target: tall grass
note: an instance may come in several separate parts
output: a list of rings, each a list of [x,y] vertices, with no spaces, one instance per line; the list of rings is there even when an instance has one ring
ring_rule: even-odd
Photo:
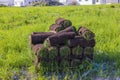
[[[45,7],[27,7],[23,8],[13,7],[1,7],[0,10],[0,78],[7,79],[13,78],[11,77],[15,75],[15,71],[16,72],[23,69],[28,70],[33,68],[33,64],[34,56],[31,50],[30,51],[29,39],[29,35],[34,31],[47,31],[49,30],[49,26],[54,22],[56,18],[63,17],[72,21],[74,26],[77,28],[80,26],[86,26],[93,31],[96,35],[96,43],[97,43],[95,48],[93,66],[99,65],[98,66],[97,76],[102,76],[106,73],[106,75],[108,74],[110,70],[112,71],[116,71],[115,77],[116,76],[120,76],[120,26],[120,6],[119,4],[117,5],[109,5],[89,6],[71,6]],[[102,65],[106,67],[105,70],[101,69],[102,67],[101,68]],[[65,79],[70,78],[69,75],[66,75]],[[81,75],[73,75],[77,77]],[[52,76],[56,79],[55,75]],[[114,8],[112,7],[110,6],[114,6]],[[106,72],[103,71],[107,71],[107,74]],[[30,72],[33,74],[35,73]],[[44,79],[44,78],[45,77],[41,78]]]

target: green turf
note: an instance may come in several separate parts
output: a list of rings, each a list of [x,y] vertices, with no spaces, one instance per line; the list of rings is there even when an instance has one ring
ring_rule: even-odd
[[[18,71],[24,70],[28,71],[31,75],[35,76],[34,70],[33,65],[34,56],[32,51],[30,50],[29,39],[29,35],[34,31],[47,31],[49,30],[49,26],[54,23],[57,18],[62,17],[71,20],[73,24],[77,29],[81,26],[85,26],[95,33],[96,37],[95,36],[96,41],[96,45],[94,49],[95,50],[94,55],[94,61],[89,66],[84,63],[80,66],[79,71],[84,70],[84,72],[91,71],[91,69],[96,68],[98,69],[97,70],[92,72],[88,75],[93,76],[95,72],[96,76],[104,77],[112,75],[111,71],[115,71],[114,76],[120,76],[120,5],[118,4],[115,5],[111,4],[113,5],[109,5],[89,6],[72,6],[44,7],[26,7],[22,8],[16,7],[0,7],[0,77],[4,80],[11,79],[16,74],[21,72]],[[70,78],[70,77],[69,73],[64,77],[66,80]],[[17,74],[19,75],[21,79],[25,79],[24,78],[25,75],[21,74],[22,75]],[[73,77],[78,76],[85,75],[81,73],[79,75],[77,74],[73,75]],[[38,76],[37,78],[35,77],[35,79],[44,79],[44,77]],[[105,70],[100,66],[105,66]],[[84,65],[86,67],[85,70],[83,69]],[[85,77],[87,77],[86,74]],[[97,63],[97,67],[96,66]]]

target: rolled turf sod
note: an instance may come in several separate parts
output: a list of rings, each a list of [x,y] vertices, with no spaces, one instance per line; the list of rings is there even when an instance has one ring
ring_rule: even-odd
[[[45,48],[55,46],[59,46],[58,39],[59,38],[55,35],[53,35],[51,36],[44,41],[44,47],[47,47]]]
[[[82,35],[86,40],[90,40],[94,39],[95,36],[93,32],[89,31],[85,31]]]
[[[60,64],[59,69],[60,70],[63,72],[66,72],[69,68],[69,61],[68,61],[64,59],[62,59]]]
[[[78,68],[82,61],[81,61],[78,59],[73,59],[71,62],[71,67],[74,68]]]
[[[86,58],[87,57],[91,59],[93,59],[94,48],[90,47],[86,47],[84,50],[84,54]]]
[[[64,29],[65,28],[60,25],[56,24],[52,24],[50,27],[50,31],[57,32],[58,32]]]
[[[87,46],[87,42],[83,37],[75,36],[75,38],[68,40],[67,46],[68,45],[70,47],[75,47],[79,45],[81,45],[81,47]]]
[[[59,24],[64,23],[62,22],[66,19],[62,18],[57,18],[59,19],[56,19],[55,23],[59,25]]]
[[[83,48],[88,46],[88,41],[82,37],[78,36],[75,36],[75,38],[71,39],[68,40],[67,45],[72,48],[78,46],[78,45]]]
[[[67,58],[70,53],[70,48],[66,46],[64,46],[60,48],[60,52],[62,59],[65,58]]]
[[[63,18],[59,18],[56,20],[56,24],[61,25],[65,28],[66,28],[72,25],[72,22],[69,20],[67,20]]]
[[[76,35],[75,32],[64,32],[62,33],[58,33],[58,35],[57,35],[59,39],[57,40],[62,41],[70,39],[73,39],[75,36]]]
[[[71,27],[68,27],[58,33],[69,32],[75,32],[76,34],[76,28],[73,26],[69,26]]]
[[[38,68],[40,65],[40,67],[39,71],[43,73],[47,72],[45,73],[54,72],[58,72],[58,66],[57,61],[51,61],[53,60],[49,61],[41,61],[39,66],[38,64]]]
[[[87,40],[83,38],[82,42],[78,45],[80,45],[80,47],[84,48],[88,46],[88,41]]]
[[[79,46],[77,46],[73,48],[73,54],[76,55],[82,55],[83,48]]]
[[[53,60],[50,65],[49,68],[51,72],[58,72],[58,62],[54,60]]]
[[[58,43],[61,45],[66,45],[68,40],[71,39],[73,39],[75,37],[75,33],[73,32],[64,32],[59,34],[58,32]]]
[[[39,49],[43,47],[43,45],[41,44],[37,44],[33,46],[32,49],[35,55],[39,55],[37,54],[39,50]]]
[[[95,35],[94,33],[85,27],[80,27],[78,30],[78,34],[83,37],[87,40],[89,40],[94,39]]]
[[[71,39],[75,37],[75,33],[73,32],[69,32],[59,33],[60,32],[56,33],[56,34],[51,36],[46,39],[44,44],[47,46],[58,46],[66,44],[66,41],[69,39]]]
[[[72,22],[69,20],[64,20],[62,24],[63,27],[66,28],[70,26],[72,26]]]
[[[32,34],[46,34],[46,32],[32,32]],[[47,31],[47,33],[48,33],[48,32]]]
[[[54,60],[58,54],[58,51],[56,47],[50,47],[48,48],[49,58]]]
[[[93,39],[89,41],[88,42],[88,47],[94,47],[96,43],[94,39]]]
[[[48,48],[48,53],[49,55],[44,56],[46,57],[42,56],[42,58],[46,58],[46,60],[44,60],[44,59],[39,62],[40,64],[40,70],[38,71],[41,71],[45,73],[46,72],[53,72],[57,71],[58,65],[56,60],[55,59],[57,55],[57,49],[55,47],[52,47]]]
[[[40,61],[38,67],[41,74],[44,75],[44,73],[48,73],[51,72],[51,68],[50,68],[51,66],[51,62],[44,61]]]
[[[43,43],[45,39],[54,34],[53,32],[42,32],[39,34],[31,34],[30,41],[31,41],[31,45],[32,43],[33,45]]]
[[[49,57],[48,56],[48,49],[43,46],[43,47],[39,49],[37,55],[38,53],[38,57],[45,58]]]

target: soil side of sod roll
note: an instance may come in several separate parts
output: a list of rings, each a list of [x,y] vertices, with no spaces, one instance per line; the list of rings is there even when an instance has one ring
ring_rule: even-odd
[[[63,26],[65,28],[66,28],[72,25],[72,22],[69,20],[67,20],[63,18],[59,18],[56,20],[56,24]]]
[[[57,18],[59,19],[56,19],[55,23],[59,25],[62,23],[64,23],[62,22],[66,19],[62,18]]]
[[[78,34],[80,35],[86,31],[90,31],[88,28],[84,27],[81,26],[78,30]]]
[[[35,55],[39,55],[37,54],[39,50],[39,49],[43,47],[43,45],[41,44],[37,44],[35,45],[34,45],[32,49]]]
[[[88,47],[94,47],[96,43],[95,40],[96,39],[91,39],[93,40],[88,41]]]
[[[58,32],[58,35],[57,35],[60,41],[72,39],[75,37],[76,33],[74,32],[64,32],[59,34]]]
[[[44,46],[47,47],[53,47],[51,46],[55,47],[53,46],[58,46],[58,37],[55,35],[53,35],[49,37],[44,41]]]
[[[75,38],[68,40],[68,41],[67,45],[72,48],[77,46],[80,45],[82,46],[80,47],[86,47],[87,46],[87,42],[84,38],[79,36],[75,36]]]
[[[89,31],[85,31],[82,35],[86,40],[90,40],[94,39],[95,36],[93,32]]]
[[[75,37],[75,33],[73,32],[66,32],[62,33],[56,33],[56,34],[49,37],[48,38],[46,42],[46,44],[48,44],[50,46],[58,46],[66,43],[66,40],[71,39]]]
[[[48,32],[42,32],[44,33],[36,34],[31,34],[30,40],[31,42],[31,44],[35,45],[36,44],[40,44],[41,43],[42,44],[43,43],[45,39],[54,34],[56,33]]]
[[[58,33],[69,32],[75,32],[76,34],[76,28],[73,26],[69,26],[71,27],[68,27]]]
[[[52,24],[50,27],[50,31],[58,32],[64,29],[65,28],[60,25],[56,24]]]
[[[85,27],[80,27],[78,30],[78,35],[82,36],[87,40],[89,40],[94,39],[95,35],[94,33]]]
[[[70,27],[68,26],[72,26],[72,22],[69,20],[64,20],[62,24],[61,25],[65,28]]]

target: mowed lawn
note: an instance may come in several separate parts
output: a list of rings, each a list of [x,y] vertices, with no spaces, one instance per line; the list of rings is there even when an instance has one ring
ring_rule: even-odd
[[[93,62],[91,64],[94,66],[90,69],[92,70],[85,71],[86,75],[82,74],[78,75],[81,76],[88,77],[86,76],[93,73],[92,77],[96,77],[95,76],[100,77],[120,77],[120,4],[112,5],[114,4],[110,5],[102,5],[94,6],[96,5],[90,6],[66,6],[46,7],[20,7],[22,8],[16,7],[0,7],[0,79],[6,80],[10,80],[17,76],[22,79],[25,79],[25,76],[22,71],[20,74],[20,71],[26,70],[25,74],[27,73],[26,72],[32,76],[35,76],[34,80],[35,79],[43,79],[46,77],[40,76],[36,76],[36,73],[32,70],[34,70],[34,66],[33,61],[34,63],[34,57],[33,53],[30,48],[29,41],[29,35],[33,32],[37,32],[35,31],[42,32],[49,31],[49,26],[54,23],[57,18],[62,17],[71,20],[73,24],[77,29],[81,26],[85,26],[87,27],[95,33],[96,37],[96,43]],[[69,74],[64,77],[66,80],[69,79]],[[52,77],[56,79],[56,75],[52,75],[54,76]],[[76,79],[72,77],[71,79]],[[94,72],[96,75],[94,76]]]

